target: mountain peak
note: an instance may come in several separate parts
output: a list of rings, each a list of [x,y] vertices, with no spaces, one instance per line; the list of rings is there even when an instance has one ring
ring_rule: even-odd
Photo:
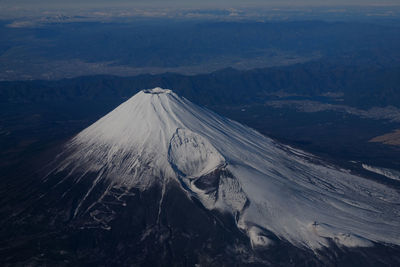
[[[172,90],[168,89],[164,89],[160,87],[155,87],[157,88],[150,89],[146,89],[142,90],[143,93],[148,94],[168,94],[172,93]]]
[[[65,172],[68,176],[79,172],[78,177],[96,177],[75,211],[75,215],[85,211],[81,207],[93,205],[87,201],[93,201],[92,192],[99,184],[109,184],[100,198],[108,195],[112,188],[146,190],[159,184],[165,189],[170,182],[177,182],[190,199],[195,196],[208,210],[217,210],[233,215],[238,227],[247,233],[254,246],[268,246],[278,239],[283,239],[297,246],[317,249],[336,241],[336,245],[348,247],[370,246],[375,242],[400,244],[399,192],[386,186],[351,174],[347,171],[331,166],[304,152],[279,144],[251,129],[233,121],[222,117],[207,109],[200,107],[177,95],[168,89],[156,88],[141,91],[73,138],[67,145],[56,172]]]

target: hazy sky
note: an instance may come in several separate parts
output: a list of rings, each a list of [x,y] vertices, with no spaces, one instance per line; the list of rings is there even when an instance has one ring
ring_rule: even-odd
[[[108,5],[110,6],[117,5],[115,6],[126,5],[150,6],[158,7],[156,6],[189,7],[193,7],[193,8],[205,6],[226,7],[235,6],[266,6],[270,5],[277,6],[304,6],[327,5],[331,6],[352,5],[359,5],[363,6],[370,5],[400,5],[400,0],[279,0],[217,0],[144,0],[76,0],[0,0],[1,5],[14,6],[33,6],[45,8],[47,6],[82,6],[94,6],[92,7]]]

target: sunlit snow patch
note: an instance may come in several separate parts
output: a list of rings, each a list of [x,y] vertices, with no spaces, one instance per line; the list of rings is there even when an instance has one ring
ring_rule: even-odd
[[[208,173],[220,166],[224,165],[224,158],[210,143],[210,142],[198,134],[194,133],[189,130],[178,128],[174,134],[170,142],[169,154],[168,155],[171,163],[183,174],[188,177],[198,177]]]
[[[390,179],[400,181],[400,172],[398,171],[386,168],[383,168],[371,166],[366,164],[362,164],[362,167],[366,170],[382,175]]]

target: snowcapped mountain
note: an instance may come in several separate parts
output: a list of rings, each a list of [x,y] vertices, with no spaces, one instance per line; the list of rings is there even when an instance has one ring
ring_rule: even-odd
[[[353,175],[348,171],[332,166],[309,154],[278,143],[245,126],[220,116],[207,109],[198,106],[166,89],[156,88],[149,90],[143,90],[83,131],[66,144],[63,152],[54,160],[51,171],[44,180],[49,183],[56,177],[60,178],[51,188],[56,188],[64,184],[61,198],[67,196],[80,183],[86,188],[74,202],[68,216],[72,218],[88,215],[104,229],[111,230],[115,210],[104,211],[104,205],[112,199],[121,206],[130,205],[123,199],[134,190],[145,192],[158,185],[161,189],[161,195],[157,200],[159,218],[167,201],[164,196],[172,184],[176,184],[190,201],[198,201],[210,212],[216,211],[234,218],[236,226],[249,237],[252,248],[270,248],[282,240],[296,247],[316,251],[334,245],[338,247],[369,247],[376,243],[400,245],[400,195],[398,191],[382,184]],[[149,233],[143,233],[142,239]]]

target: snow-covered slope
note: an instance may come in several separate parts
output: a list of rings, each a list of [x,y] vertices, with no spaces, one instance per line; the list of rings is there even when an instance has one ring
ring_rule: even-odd
[[[286,240],[297,246],[317,249],[329,245],[329,240],[340,246],[371,246],[375,241],[400,245],[400,194],[395,190],[378,183],[352,175],[348,172],[323,163],[312,155],[281,145],[249,128],[198,106],[168,90],[156,88],[149,90],[143,90],[80,133],[67,144],[65,152],[59,156],[60,164],[54,172],[67,171],[71,174],[79,173],[82,177],[88,173],[97,173],[87,193],[86,198],[97,184],[106,180],[114,187],[147,189],[156,184],[164,186],[171,181],[178,181],[187,195],[197,197],[207,209],[215,209],[233,214],[239,227],[249,235],[253,246],[271,246],[277,238]]]
[[[362,167],[366,170],[382,175],[390,179],[400,181],[400,172],[398,171],[386,168],[382,168],[369,165],[365,164],[362,164]]]

